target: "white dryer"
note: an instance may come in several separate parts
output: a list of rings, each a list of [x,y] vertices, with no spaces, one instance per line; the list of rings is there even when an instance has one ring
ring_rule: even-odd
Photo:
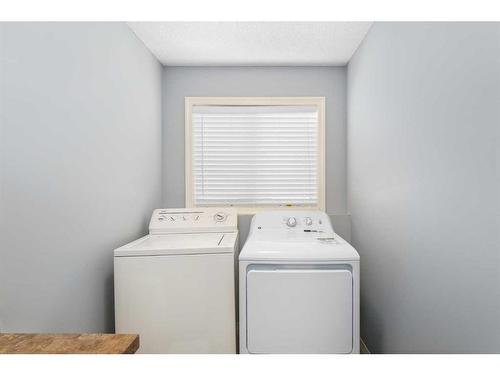
[[[153,212],[149,227],[150,234],[115,250],[114,255],[115,321],[116,333],[138,333],[140,337],[140,353],[236,353],[235,271],[238,249],[237,213],[231,208],[197,208],[193,209],[158,209]]]
[[[240,353],[359,353],[359,256],[355,249],[333,231],[328,215],[319,211],[273,211],[258,213],[253,218],[248,238],[239,256],[239,291]]]

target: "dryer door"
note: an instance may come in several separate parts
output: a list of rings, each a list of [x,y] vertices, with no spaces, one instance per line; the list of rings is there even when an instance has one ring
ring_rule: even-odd
[[[250,353],[351,353],[353,344],[352,327],[353,282],[351,270],[329,267],[314,268],[308,267],[295,267],[277,266],[256,266],[248,268],[247,277],[247,348]]]

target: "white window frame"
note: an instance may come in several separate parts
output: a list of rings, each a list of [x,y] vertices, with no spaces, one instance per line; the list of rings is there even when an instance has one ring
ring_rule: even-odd
[[[318,112],[317,163],[317,175],[318,197],[317,205],[312,206],[296,205],[287,206],[279,205],[274,206],[266,205],[258,205],[250,207],[246,206],[226,205],[228,206],[235,207],[240,214],[254,214],[259,211],[272,209],[275,210],[301,210],[314,209],[325,210],[325,97],[185,97],[185,197],[186,207],[196,207],[194,200],[194,186],[192,130],[192,114],[193,106],[294,106],[316,106]]]

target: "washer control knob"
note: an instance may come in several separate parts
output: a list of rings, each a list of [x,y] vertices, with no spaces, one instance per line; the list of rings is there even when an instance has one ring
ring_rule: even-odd
[[[214,216],[214,220],[217,222],[222,222],[226,220],[227,216],[224,212],[217,212]]]
[[[291,217],[287,219],[286,225],[289,227],[295,227],[297,223],[296,219],[295,217]]]
[[[312,219],[310,217],[306,217],[305,219],[305,223],[307,226],[311,226],[312,224]]]

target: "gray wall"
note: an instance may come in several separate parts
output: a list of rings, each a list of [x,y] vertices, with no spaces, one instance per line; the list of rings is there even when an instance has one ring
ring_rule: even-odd
[[[144,233],[152,210],[160,204],[161,190],[161,66],[124,23],[25,23],[0,23],[0,195],[0,331],[51,332],[88,332],[109,331],[113,329],[112,249]]]
[[[371,352],[414,353],[500,352],[500,183],[499,179],[500,119],[500,24],[406,23],[376,23],[348,65],[348,175],[349,207],[352,218],[352,242],[361,254],[362,304],[362,335]]]
[[[326,96],[326,207],[334,222],[338,222],[339,233],[348,239],[350,234],[349,221],[346,215],[346,149],[345,145],[346,119],[346,67],[164,67],[163,74],[163,206],[168,207],[183,207],[185,203],[184,148],[184,97],[189,96]],[[249,219],[243,216],[240,221],[241,239],[245,240]]]

